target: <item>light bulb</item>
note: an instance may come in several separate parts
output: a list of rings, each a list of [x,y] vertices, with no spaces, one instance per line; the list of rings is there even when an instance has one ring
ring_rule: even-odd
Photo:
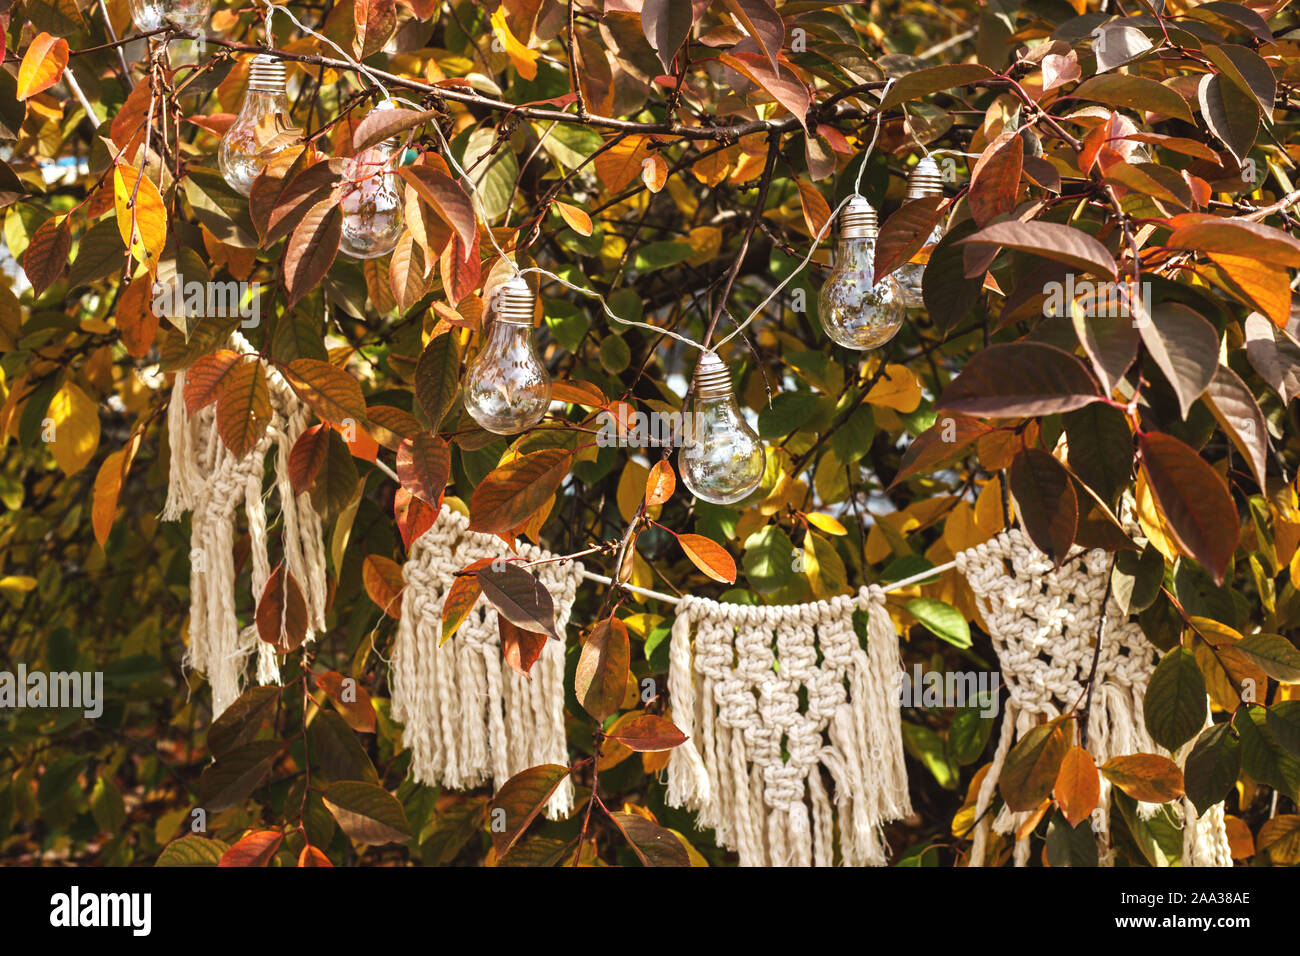
[[[484,345],[466,370],[462,383],[462,395],[467,412],[484,430],[503,435],[516,434],[538,423],[550,405],[551,379],[536,350],[532,328],[535,298],[524,277],[516,276],[502,285],[493,298]]]
[[[864,197],[854,196],[846,205],[840,217],[841,237],[836,249],[833,268],[819,295],[819,316],[827,335],[839,345],[856,350],[876,348],[890,341],[903,325],[904,309],[898,284],[891,274],[874,282],[874,258],[878,221],[876,211]]]
[[[765,449],[758,436],[745,420],[736,399],[727,367],[714,352],[704,351],[695,372],[694,400],[685,424],[685,442],[678,460],[684,485],[699,499],[716,504],[731,504],[748,497],[761,482],[765,466]]]
[[[374,258],[390,252],[396,245],[403,230],[403,198],[398,175],[393,167],[393,158],[400,144],[396,137],[363,150],[345,163],[340,203],[343,214],[339,251],[356,259]],[[376,105],[376,110],[393,108],[392,104],[386,101]]]
[[[130,0],[129,7],[136,28],[141,31],[149,31],[161,27],[168,21],[186,30],[193,31],[202,31],[207,25],[212,0]]]
[[[907,201],[942,195],[943,179],[937,163],[927,155],[920,159],[909,175],[908,182]],[[924,265],[907,263],[894,273],[900,289],[904,307],[910,309],[923,308],[922,281]],[[928,247],[936,243],[943,237],[943,226],[937,225],[925,242]]]
[[[271,164],[286,164],[294,155],[293,148],[301,146],[302,131],[293,124],[286,89],[286,70],[283,63],[270,55],[260,54],[253,58],[249,71],[248,86],[239,113],[222,138],[218,157],[220,170],[227,183],[240,194],[248,195],[257,176]]]

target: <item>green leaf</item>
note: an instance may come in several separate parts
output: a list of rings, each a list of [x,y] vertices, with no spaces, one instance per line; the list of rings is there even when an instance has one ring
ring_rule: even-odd
[[[1016,811],[1034,810],[1050,795],[1059,772],[1060,766],[1070,746],[1069,738],[1060,724],[1050,723],[1034,727],[1012,748],[1004,765],[999,782],[999,789],[1007,806]]]
[[[1207,728],[1200,734],[1186,760],[1184,770],[1184,782],[1186,793],[1196,807],[1198,814],[1203,814],[1208,808],[1224,799],[1235,784],[1241,768],[1241,746],[1230,725],[1226,723]]]
[[[969,648],[972,644],[969,626],[963,615],[953,606],[942,601],[928,598],[914,598],[905,603],[905,609],[933,633],[945,641],[959,648]]]
[[[1247,705],[1238,709],[1232,720],[1232,726],[1240,737],[1243,771],[1255,780],[1272,787],[1295,801],[1300,790],[1300,762],[1288,754],[1278,743],[1267,728],[1267,716],[1264,708],[1257,705]]]
[[[1150,679],[1144,700],[1145,725],[1154,740],[1168,750],[1173,751],[1195,736],[1205,724],[1207,709],[1205,681],[1191,652],[1181,647],[1166,654],[1160,661]]]
[[[190,834],[174,840],[165,847],[155,863],[156,867],[172,867],[217,866],[223,854],[229,849],[229,845],[221,841]]]
[[[1282,683],[1300,683],[1300,651],[1285,638],[1276,634],[1255,633],[1246,636],[1239,642],[1233,645],[1233,649],[1248,657],[1270,677]]]
[[[767,526],[752,534],[745,542],[742,563],[747,578],[751,586],[760,594],[770,594],[789,584],[793,578],[794,548],[786,532],[777,526]]]
[[[948,753],[943,738],[930,728],[903,721],[902,726],[903,742],[906,752],[920,762],[929,770],[941,787],[951,790],[957,788],[960,782],[960,772],[957,765]]]
[[[439,430],[441,423],[455,403],[459,390],[461,353],[458,338],[453,332],[449,331],[434,337],[424,349],[417,364],[415,374],[415,389],[417,400],[429,418],[431,428],[435,431]]]

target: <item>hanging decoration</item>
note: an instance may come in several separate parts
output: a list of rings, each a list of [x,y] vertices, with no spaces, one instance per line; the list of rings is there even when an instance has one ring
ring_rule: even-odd
[[[456,572],[481,559],[513,556],[532,563],[555,557],[541,549],[523,543],[513,555],[499,537],[468,531],[468,517],[444,505],[433,525],[416,540],[404,568],[405,588],[390,675],[393,718],[404,723],[403,743],[412,750],[411,773],[417,782],[468,790],[490,781],[497,788],[521,770],[547,763],[568,765],[564,710],[564,647],[559,641],[549,641],[525,678],[503,662],[496,611],[481,597],[450,640],[441,643],[442,606]],[[553,598],[556,630],[563,635],[583,571],[581,563],[552,561],[531,569]],[[545,813],[552,819],[566,818],[573,809],[573,785],[567,777],[548,802]]]
[[[1088,718],[1087,748],[1099,766],[1113,757],[1138,753],[1163,753],[1144,727],[1143,700],[1157,655],[1136,621],[1125,616],[1107,590],[1111,561],[1105,551],[1076,549],[1059,569],[1016,528],[958,554],[955,565],[970,585],[998,656],[1008,696],[993,762],[978,791],[970,866],[984,865],[991,832],[1015,835],[1033,811],[1014,812],[1004,806],[994,820],[988,814],[1002,768],[1014,743],[1043,721],[1054,719],[1084,699],[1105,603],[1105,620]],[[1184,838],[1182,866],[1232,866],[1221,802],[1198,817],[1192,802],[1184,797],[1180,806]],[[1091,820],[1103,863],[1113,862],[1109,814],[1110,783],[1102,776],[1100,796]],[[1017,838],[1014,851],[1016,866],[1029,862],[1031,841]],[[1156,805],[1138,804],[1140,813],[1156,813]],[[1187,756],[1184,751],[1173,758],[1181,765]]]
[[[191,606],[186,665],[204,672],[212,688],[214,720],[241,694],[247,659],[257,650],[256,680],[262,685],[280,682],[276,648],[260,639],[254,622],[240,628],[236,607],[236,570],[234,555],[238,509],[243,505],[251,544],[251,590],[254,603],[259,599],[273,570],[268,555],[267,512],[263,486],[266,453],[275,446],[274,471],[282,521],[281,541],[285,568],[301,586],[308,616],[308,638],[325,627],[326,565],[321,523],[307,493],[295,495],[289,475],[289,451],[308,425],[310,413],[277,370],[264,364],[273,415],[260,441],[243,458],[232,455],[218,436],[215,405],[209,405],[190,416],[184,400],[185,372],[177,373],[168,410],[168,430],[170,445],[169,485],[162,520],[177,520],[191,511]],[[244,354],[255,351],[238,332],[232,334],[231,348]]]
[[[697,811],[701,826],[714,828],[719,844],[737,852],[743,866],[885,865],[884,825],[911,814],[896,694],[901,673],[897,634],[884,604],[884,590],[873,585],[856,595],[791,606],[755,606],[721,603],[688,595],[679,600],[672,632],[669,686],[673,720],[689,739],[672,752],[668,772],[668,803]],[[855,609],[868,613],[868,644],[863,650],[852,623]]]

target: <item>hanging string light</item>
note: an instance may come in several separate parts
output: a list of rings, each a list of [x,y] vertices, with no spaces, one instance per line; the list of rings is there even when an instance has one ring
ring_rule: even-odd
[[[745,420],[734,393],[730,373],[716,352],[705,350],[701,355],[694,377],[694,397],[685,419],[685,442],[679,457],[680,470],[684,484],[698,498],[714,504],[731,504],[747,498],[761,482],[765,466],[765,448],[758,436]]]
[[[836,248],[834,266],[819,295],[819,316],[827,335],[839,345],[856,350],[865,350],[879,347],[891,340],[904,323],[904,310],[900,288],[892,274],[876,282],[873,275],[878,222],[877,212],[864,197],[855,194],[844,206],[839,218],[840,238]]]
[[[943,195],[943,178],[938,164],[927,154],[919,160],[908,176],[907,201]],[[923,264],[907,263],[893,274],[900,288],[904,307],[910,309],[923,308],[922,288]],[[934,228],[925,242],[930,247],[942,238],[945,229],[941,223]]]
[[[179,27],[188,31],[201,31],[206,27],[211,9],[212,0],[130,0],[129,7],[136,28],[141,31],[150,31],[162,27],[169,21]]]
[[[400,138],[394,137],[362,150],[345,163],[340,198],[343,215],[339,250],[345,254],[358,259],[374,258],[388,253],[395,247],[403,231],[403,196],[394,160],[400,146]],[[382,100],[372,112],[393,109],[395,104]]]
[[[516,275],[501,286],[493,297],[484,345],[464,373],[462,384],[463,399],[467,412],[484,429],[497,434],[516,434],[538,423],[550,405],[551,379],[536,350],[532,328],[536,298],[524,277]]]
[[[253,58],[249,70],[248,86],[240,111],[222,138],[218,158],[219,168],[226,182],[239,193],[248,195],[256,178],[268,165],[291,158],[293,148],[301,145],[303,131],[294,125],[286,91],[287,74],[283,62],[268,54],[259,54]]]

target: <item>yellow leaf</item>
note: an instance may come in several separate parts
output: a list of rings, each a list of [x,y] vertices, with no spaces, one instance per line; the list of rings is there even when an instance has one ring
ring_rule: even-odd
[[[491,25],[493,33],[505,50],[517,72],[525,79],[530,81],[536,78],[538,53],[531,50],[514,36],[506,22],[506,11],[503,3],[491,17]]]
[[[873,386],[866,397],[866,401],[874,405],[886,407],[905,414],[913,412],[919,407],[922,397],[920,382],[916,375],[906,367],[896,364],[888,364],[880,380]]]
[[[166,210],[161,196],[153,182],[146,176],[140,176],[134,167],[118,164],[114,172],[114,205],[118,226],[123,242],[138,261],[154,273],[166,241]]]
[[[593,162],[597,176],[608,191],[614,193],[621,191],[640,175],[642,162],[649,154],[650,137],[638,135],[631,135],[622,139],[596,156]]]
[[[819,513],[810,513],[805,516],[809,524],[826,533],[837,536],[846,536],[847,531],[841,522],[831,516]]]
[[[584,211],[576,206],[566,203],[557,201],[555,205],[557,210],[568,226],[584,236],[591,236],[593,232],[593,224],[589,215]]]
[[[991,480],[985,483],[977,498],[974,509],[974,519],[976,527],[982,536],[979,543],[1002,531],[1005,525],[1002,504],[1001,479],[995,475]],[[1008,508],[1012,504],[1008,499]]]
[[[38,582],[35,578],[28,576],[16,576],[11,575],[0,577],[0,590],[8,590],[22,592],[27,592],[32,590],[36,587]]]
[[[701,226],[692,229],[687,237],[687,242],[694,251],[685,261],[689,264],[695,266],[701,265],[717,256],[722,244],[722,232],[718,227],[710,226]]]
[[[630,460],[624,468],[619,481],[616,497],[618,508],[623,520],[630,522],[636,515],[643,501],[650,469],[634,460]]]
[[[50,402],[47,414],[48,429],[43,429],[42,436],[47,438],[51,452],[60,469],[69,476],[79,472],[92,458],[99,442],[100,426],[96,403],[72,382],[65,382]]]
[[[61,77],[68,63],[69,49],[67,41],[62,38],[54,38],[50,34],[42,32],[34,38],[23,57],[19,68],[16,89],[16,99],[22,101],[53,86]]]
[[[1164,521],[1147,484],[1144,473],[1139,469],[1135,493],[1138,521],[1149,542],[1170,562],[1175,561],[1181,554],[1165,531]]]

